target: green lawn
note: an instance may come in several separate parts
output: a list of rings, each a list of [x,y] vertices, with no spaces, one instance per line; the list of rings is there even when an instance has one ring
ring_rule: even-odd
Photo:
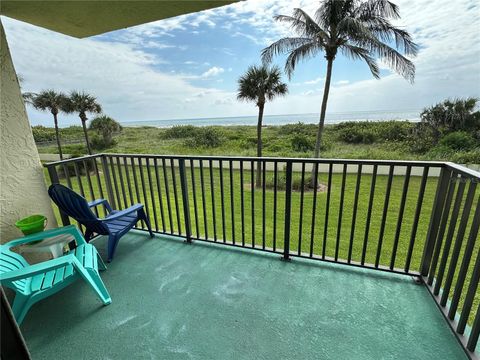
[[[224,163],[222,177],[218,168],[212,169],[211,177],[207,162],[204,162],[203,179],[203,198],[200,168],[196,167],[193,173],[195,185],[196,208],[194,202],[191,168],[187,168],[187,181],[189,185],[189,205],[193,236],[205,237],[205,224],[209,239],[214,239],[214,231],[218,240],[242,242],[242,226],[240,170],[232,170],[233,192],[230,188],[230,177],[228,163]],[[165,176],[160,161],[156,170],[152,165],[148,172],[144,164],[141,173],[138,167],[115,162],[114,167],[110,169],[117,208],[125,208],[133,202],[145,203],[153,227],[159,231],[178,232],[179,226],[185,234],[178,168],[174,168],[174,179],[168,161]],[[252,214],[251,172],[248,168],[244,173],[244,230],[243,241],[249,245],[272,247],[276,238],[276,247],[282,249],[284,236],[285,191],[277,191],[276,225],[274,222],[274,190],[268,189],[263,193],[262,189],[253,189],[254,210]],[[300,247],[302,252],[322,255],[323,249],[327,192],[318,192],[314,209],[314,192],[304,192],[303,221],[300,221],[300,209],[301,193],[295,190],[292,195],[291,228],[291,252],[297,252]],[[333,174],[325,251],[325,256],[335,257],[337,239],[339,240],[338,257],[347,260],[350,241],[357,175],[353,173],[346,176],[343,208],[340,212],[342,174]],[[404,176],[394,176],[384,231],[380,265],[390,265],[404,182]],[[419,191],[421,178],[413,175],[409,183],[404,213],[402,218],[395,267],[403,268],[405,264]],[[376,181],[370,226],[367,242],[366,263],[374,263],[378,248],[388,176],[378,175]],[[363,248],[372,176],[364,173],[361,178],[355,227],[353,235],[352,261],[360,261]],[[428,178],[412,256],[411,271],[418,271],[436,189],[437,178]],[[90,176],[70,177],[72,188],[79,192],[83,191],[88,200],[101,197],[99,182],[102,186],[103,196],[107,196],[106,188],[102,173],[99,180],[92,172]],[[319,182],[327,184],[328,173],[319,173]],[[272,183],[273,173],[267,171],[267,183]],[[479,304],[480,296],[478,288],[474,308]],[[177,189],[178,215],[175,204],[175,189]],[[477,255],[480,242],[477,242],[473,258]],[[145,193],[141,185],[142,177],[146,185]],[[168,202],[171,208],[171,219],[168,215]],[[473,259],[470,263],[469,275],[473,269]],[[296,173],[293,180],[297,181],[301,173]],[[89,190],[89,179],[92,185],[93,195]],[[315,214],[315,223],[312,228],[312,215]],[[166,178],[169,186],[168,196],[165,182]],[[284,169],[279,165],[280,178]],[[265,220],[265,236],[263,236],[263,224]],[[313,249],[311,249],[312,229],[313,233]],[[234,205],[232,214],[231,200],[232,196]],[[67,180],[62,178],[61,183],[67,184]],[[224,192],[220,192],[222,180]],[[211,205],[213,195],[215,206]],[[338,227],[340,213],[342,220]],[[175,177],[176,187],[172,186]],[[480,192],[477,188],[477,197]]]

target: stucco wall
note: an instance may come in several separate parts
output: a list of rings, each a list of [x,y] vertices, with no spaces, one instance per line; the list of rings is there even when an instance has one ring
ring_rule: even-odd
[[[48,217],[49,227],[56,227],[55,219],[46,189],[46,185],[43,176],[43,171],[33,137],[22,98],[18,81],[7,44],[3,27],[0,21],[0,64],[1,68],[0,87],[0,242],[2,243],[22,235],[14,225],[17,220],[29,215],[39,213]]]

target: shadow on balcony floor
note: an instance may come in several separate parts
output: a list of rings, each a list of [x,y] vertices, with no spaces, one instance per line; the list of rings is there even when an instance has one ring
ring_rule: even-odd
[[[423,359],[465,359],[466,356],[425,288],[415,284],[411,278],[359,269],[349,269],[335,265],[297,260],[287,263],[280,261],[278,255],[267,255],[203,244],[186,245],[180,240],[158,236],[152,240],[142,232],[131,231],[119,244],[115,260],[102,275],[113,301],[111,305],[103,307],[89,288],[81,281],[34,306],[25,319],[22,329],[34,359]],[[105,238],[100,238],[94,242],[104,256]]]

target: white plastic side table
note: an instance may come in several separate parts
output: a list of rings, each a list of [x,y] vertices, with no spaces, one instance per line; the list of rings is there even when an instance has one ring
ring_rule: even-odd
[[[64,234],[53,237],[50,237],[46,239],[41,240],[32,244],[25,244],[21,245],[21,252],[33,252],[37,253],[42,252],[51,252],[53,258],[57,258],[63,255],[63,249],[65,245],[75,239],[69,234]]]

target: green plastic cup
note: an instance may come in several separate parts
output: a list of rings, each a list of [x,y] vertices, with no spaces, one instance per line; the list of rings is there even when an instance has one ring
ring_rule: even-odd
[[[40,232],[44,230],[47,224],[47,220],[46,216],[35,214],[20,220],[15,223],[15,226],[21,230],[24,235],[34,234]]]

